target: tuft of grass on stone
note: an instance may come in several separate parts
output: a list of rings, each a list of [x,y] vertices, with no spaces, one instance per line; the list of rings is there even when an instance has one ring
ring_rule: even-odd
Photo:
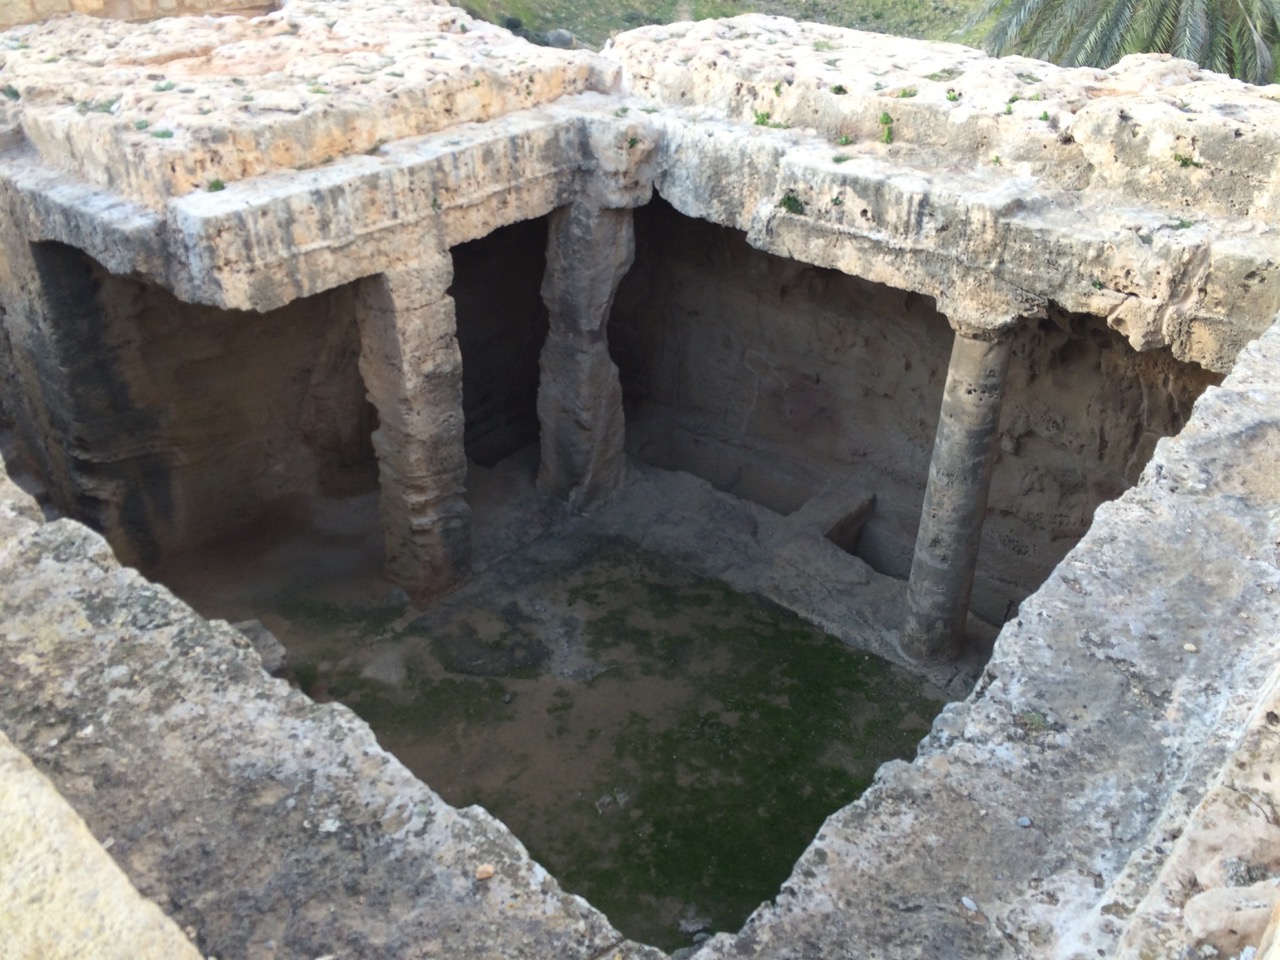
[[[879,122],[882,127],[881,142],[885,144],[891,144],[894,139],[893,129],[894,119],[887,112],[883,112],[879,118]]]
[[[918,92],[917,87],[906,87],[899,90],[896,95],[899,98],[911,98],[916,96]]]
[[[225,183],[220,179],[215,178],[208,183],[207,188],[208,192],[219,192],[225,189]]]
[[[10,83],[2,88],[0,88],[0,92],[9,100],[16,101],[20,99],[21,95],[20,91]]]
[[[1186,167],[1202,168],[1204,164],[1189,156],[1175,153],[1173,158],[1181,167],[1188,168]]]
[[[173,131],[166,129],[152,131],[151,136],[158,139],[171,139],[174,135]]]
[[[831,93],[835,95],[846,95],[848,92],[847,88],[840,84],[837,84],[831,87]]]
[[[960,101],[962,94],[954,89],[949,89],[946,93],[946,100],[953,103]]]
[[[803,215],[806,209],[804,204],[793,192],[787,192],[780,202],[780,206],[787,212],[796,215]]]
[[[140,131],[145,131],[150,125],[149,120],[144,119],[135,120],[133,125],[135,130]]]
[[[849,161],[852,158],[848,155],[842,154],[837,154],[832,157],[832,162],[838,164],[842,164]]]

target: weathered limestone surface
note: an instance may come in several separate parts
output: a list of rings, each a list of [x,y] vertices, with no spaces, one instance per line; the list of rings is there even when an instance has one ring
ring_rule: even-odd
[[[629,454],[640,462],[693,473],[727,492],[788,515],[824,487],[856,486],[876,497],[874,508],[850,549],[882,573],[908,578],[954,332],[928,298],[753,250],[742,233],[689,218],[657,202],[636,212],[637,263],[621,285],[608,332],[610,348],[622,374]],[[1203,389],[1221,377],[1175,359],[1167,348],[1136,352],[1102,320],[1053,310],[1013,332],[999,443],[973,596],[975,613],[995,624],[1042,582],[1089,527],[1095,508],[1137,481],[1159,438],[1178,432]]]
[[[624,480],[626,468],[623,446],[625,427],[618,371],[609,354],[605,329],[618,285],[634,260],[634,237],[630,210],[600,210],[577,202],[556,212],[551,219],[543,297],[549,310],[550,330],[540,358],[543,384],[538,397],[543,449],[538,486],[578,509],[606,496]]]
[[[698,958],[953,957],[1086,957],[1119,955],[1131,914],[1141,909],[1123,956],[1175,956],[1168,944],[1198,943],[1182,922],[1191,887],[1176,884],[1193,870],[1213,887],[1268,876],[1273,850],[1259,851],[1258,822],[1242,796],[1269,810],[1275,801],[1274,758],[1262,748],[1275,736],[1267,719],[1280,661],[1273,639],[1280,608],[1279,444],[1274,413],[1280,400],[1280,327],[1244,352],[1223,387],[1208,390],[1180,437],[1161,442],[1141,484],[1099,511],[1090,533],[1002,632],[987,670],[968,702],[944,708],[913,764],[888,763],[863,798],[830,817],[773,905],[763,905],[738,936],[719,936]],[[1202,801],[1201,825],[1229,813],[1217,840],[1194,820],[1179,852],[1169,855],[1190,814]],[[1224,874],[1223,858],[1243,864],[1234,880]],[[1223,834],[1235,837],[1231,850],[1214,849]]]
[[[80,14],[124,20],[142,20],[161,17],[184,15],[218,15],[236,13],[247,16],[266,13],[276,5],[270,0],[6,0],[5,6],[0,9],[0,29],[36,22],[64,14]]]
[[[1106,318],[1139,349],[1169,343],[1178,357],[1225,371],[1243,342],[1263,330],[1280,305],[1273,273],[1280,260],[1280,239],[1266,217],[1277,175],[1280,106],[1262,91],[1168,58],[1130,57],[1109,70],[1065,69],[1018,58],[994,60],[965,47],[886,37],[753,15],[726,20],[643,28],[617,37],[606,52],[623,62],[630,91],[667,107],[652,117],[662,130],[660,192],[683,212],[747,230],[753,246],[934,297],[956,327],[997,326],[1045,301]],[[781,207],[788,194],[803,204],[803,214]]]
[[[44,524],[33,518],[30,501],[10,486],[0,502],[0,577],[6,585],[0,604],[0,727],[76,808],[140,892],[164,906],[205,955],[256,958],[338,955],[345,957],[572,958],[656,959],[661,954],[626,942],[585,901],[563,893],[502,825],[480,808],[453,809],[380,748],[368,727],[343,706],[316,704],[266,674],[247,639],[223,622],[205,622],[165,590],[118,565],[101,537],[68,520]],[[485,862],[496,866],[494,878],[479,882],[475,869]]]
[[[644,29],[617,39],[605,55],[537,49],[449,7],[366,0],[293,0],[265,19],[173,19],[140,26],[72,16],[0,36],[0,285],[6,406],[67,501],[121,477],[64,476],[63,439],[94,440],[57,339],[68,335],[55,276],[42,276],[32,244],[61,243],[188,303],[261,313],[358,281],[365,385],[379,407],[388,540],[407,557],[441,559],[446,581],[463,562],[457,350],[446,277],[449,248],[583,199],[600,211],[642,204],[654,187],[680,212],[740,230],[756,248],[931,299],[957,331],[982,335],[1055,310],[1100,317],[1132,343],[1225,373],[1280,309],[1280,236],[1270,214],[1280,173],[1280,110],[1271,95],[1163,58],[1130,58],[1109,71],[1075,70],[762,17]],[[915,763],[888,766],[865,799],[833,815],[778,898],[737,935],[716,938],[702,957],[1087,956],[1218,940],[1222,902],[1184,900],[1180,880],[1253,886],[1265,864],[1249,849],[1218,860],[1211,826],[1234,792],[1266,790],[1255,733],[1232,754],[1276,664],[1278,333],[1247,349],[1223,389],[1208,392],[1181,438],[1161,444],[1139,487],[1098,513],[1091,532],[1003,633],[979,691],[940,718]],[[228,956],[657,956],[623,941],[595,911],[561,891],[483,810],[453,811],[377,747],[369,730],[341,708],[316,706],[266,676],[239,633],[204,621],[115,561],[99,537],[69,522],[43,525],[6,506],[0,557],[0,726],[78,809],[142,893],[167,906],[205,952]],[[476,861],[497,864],[494,880],[474,881]],[[1185,848],[1169,849],[1191,817]],[[1246,772],[1221,774],[1234,755]],[[1267,838],[1256,822],[1238,835]]]
[[[958,334],[954,338],[916,546],[908,584],[906,621],[902,633],[903,651],[914,660],[934,662],[953,659],[961,653],[995,457],[998,449],[1000,413],[1005,392],[1011,346],[1009,339],[977,340]]]
[[[429,238],[408,244],[422,256],[420,263],[362,282],[357,311],[361,334],[360,371],[380,420],[372,439],[378,458],[382,495],[380,501],[388,573],[414,596],[425,597],[439,592],[464,576],[469,568],[470,542],[464,493],[466,470],[463,442],[462,374],[453,302],[446,292],[453,271],[446,252],[432,249]]]
[[[88,957],[113,960],[200,960],[201,955],[156,905],[142,898],[50,782],[0,732],[0,928],[4,937],[4,955],[19,960],[77,960]]]

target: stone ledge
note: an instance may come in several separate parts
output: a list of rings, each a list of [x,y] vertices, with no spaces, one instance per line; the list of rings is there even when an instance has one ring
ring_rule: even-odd
[[[142,898],[49,781],[0,732],[0,928],[4,936],[6,956],[47,960],[200,960],[200,954],[155,904]]]
[[[1180,437],[1162,441],[1140,485],[1098,511],[1089,534],[1003,630],[983,679],[967,702],[945,708],[913,763],[886,764],[865,797],[831,816],[772,906],[762,906],[738,936],[721,935],[696,956],[701,960],[753,957],[792,960],[845,956],[848,948],[882,957],[1114,956],[1149,889],[1157,904],[1142,908],[1143,928],[1132,937],[1167,944],[1187,941],[1179,903],[1160,911],[1167,885],[1152,887],[1160,871],[1186,871],[1186,856],[1170,858],[1171,843],[1215,785],[1242,781],[1274,800],[1278,789],[1264,779],[1270,763],[1253,743],[1266,707],[1280,664],[1273,640],[1280,611],[1277,443],[1273,412],[1280,403],[1280,327],[1274,327],[1245,351],[1224,386],[1207,391]]]
[[[0,567],[6,587],[0,605],[6,628],[0,639],[0,728],[48,775],[99,836],[113,838],[112,854],[140,891],[165,906],[205,953],[221,956],[424,956],[654,960],[662,954],[627,942],[581,898],[565,894],[504,827],[481,808],[453,809],[380,748],[367,726],[343,706],[316,704],[266,673],[243,635],[221,622],[205,622],[166,591],[118,564],[101,538],[71,521],[39,524],[15,506],[0,551]],[[492,880],[475,880],[476,867],[485,861],[498,867]]]

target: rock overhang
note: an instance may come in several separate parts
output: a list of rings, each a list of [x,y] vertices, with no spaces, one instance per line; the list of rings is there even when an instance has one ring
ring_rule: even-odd
[[[957,45],[904,40],[756,15],[636,30],[613,39],[601,54],[539,48],[448,6],[406,7],[381,0],[335,0],[324,4],[289,3],[266,17],[180,18],[140,25],[72,17],[10,33],[0,64],[7,149],[0,157],[5,181],[26,183],[14,220],[30,224],[29,239],[59,238],[102,258],[110,244],[92,242],[124,220],[151,224],[164,253],[137,269],[189,301],[261,310],[341,280],[335,262],[376,273],[387,230],[439,221],[444,247],[591,191],[601,205],[634,206],[655,186],[682,212],[743,230],[762,249],[933,296],[958,328],[991,337],[1050,303],[1104,317],[1139,349],[1170,345],[1178,356],[1220,371],[1280,308],[1280,238],[1268,213],[1278,169],[1280,107],[1267,88],[1254,88],[1165,57],[1131,57],[1109,70],[1065,69],[1017,58],[997,60]],[[75,230],[41,227],[56,202],[31,198],[75,186],[91,197]],[[542,191],[540,202],[510,199]]]

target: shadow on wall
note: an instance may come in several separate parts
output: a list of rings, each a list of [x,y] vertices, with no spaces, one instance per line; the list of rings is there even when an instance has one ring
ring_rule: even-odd
[[[41,476],[60,510],[101,530],[124,562],[145,566],[169,554],[203,544],[270,517],[284,501],[302,496],[345,497],[377,489],[377,467],[370,435],[377,422],[357,366],[359,350],[352,287],[342,287],[262,315],[186,304],[153,285],[111,275],[84,253],[55,243],[33,247],[48,317],[39,339],[20,344],[28,391],[39,390],[49,416],[41,423],[17,406],[14,425],[29,449],[66,449],[65,461],[43,458]]]
[[[855,541],[839,543],[883,573],[902,578],[908,575],[953,334],[931,299],[751,249],[742,233],[681,215],[660,198],[636,214],[638,261],[620,289],[609,327],[610,348],[621,371],[628,416],[628,448],[643,463],[695,473],[719,488],[786,514],[833,482],[856,482],[877,500]],[[1178,432],[1200,392],[1221,377],[1175,360],[1167,350],[1136,353],[1099,319],[1051,310],[1048,319],[1027,323],[1015,337],[997,461],[973,601],[974,613],[997,625],[1041,582],[1087,529],[1098,504],[1117,496],[1137,480],[1159,437]]]
[[[539,440],[537,405],[540,353],[548,331],[548,312],[541,298],[541,284],[546,265],[547,223],[546,217],[505,226],[484,237],[452,249],[454,275],[449,294],[454,299],[458,342],[462,360],[463,403],[465,422],[464,445],[469,460],[489,468],[517,451]]]

